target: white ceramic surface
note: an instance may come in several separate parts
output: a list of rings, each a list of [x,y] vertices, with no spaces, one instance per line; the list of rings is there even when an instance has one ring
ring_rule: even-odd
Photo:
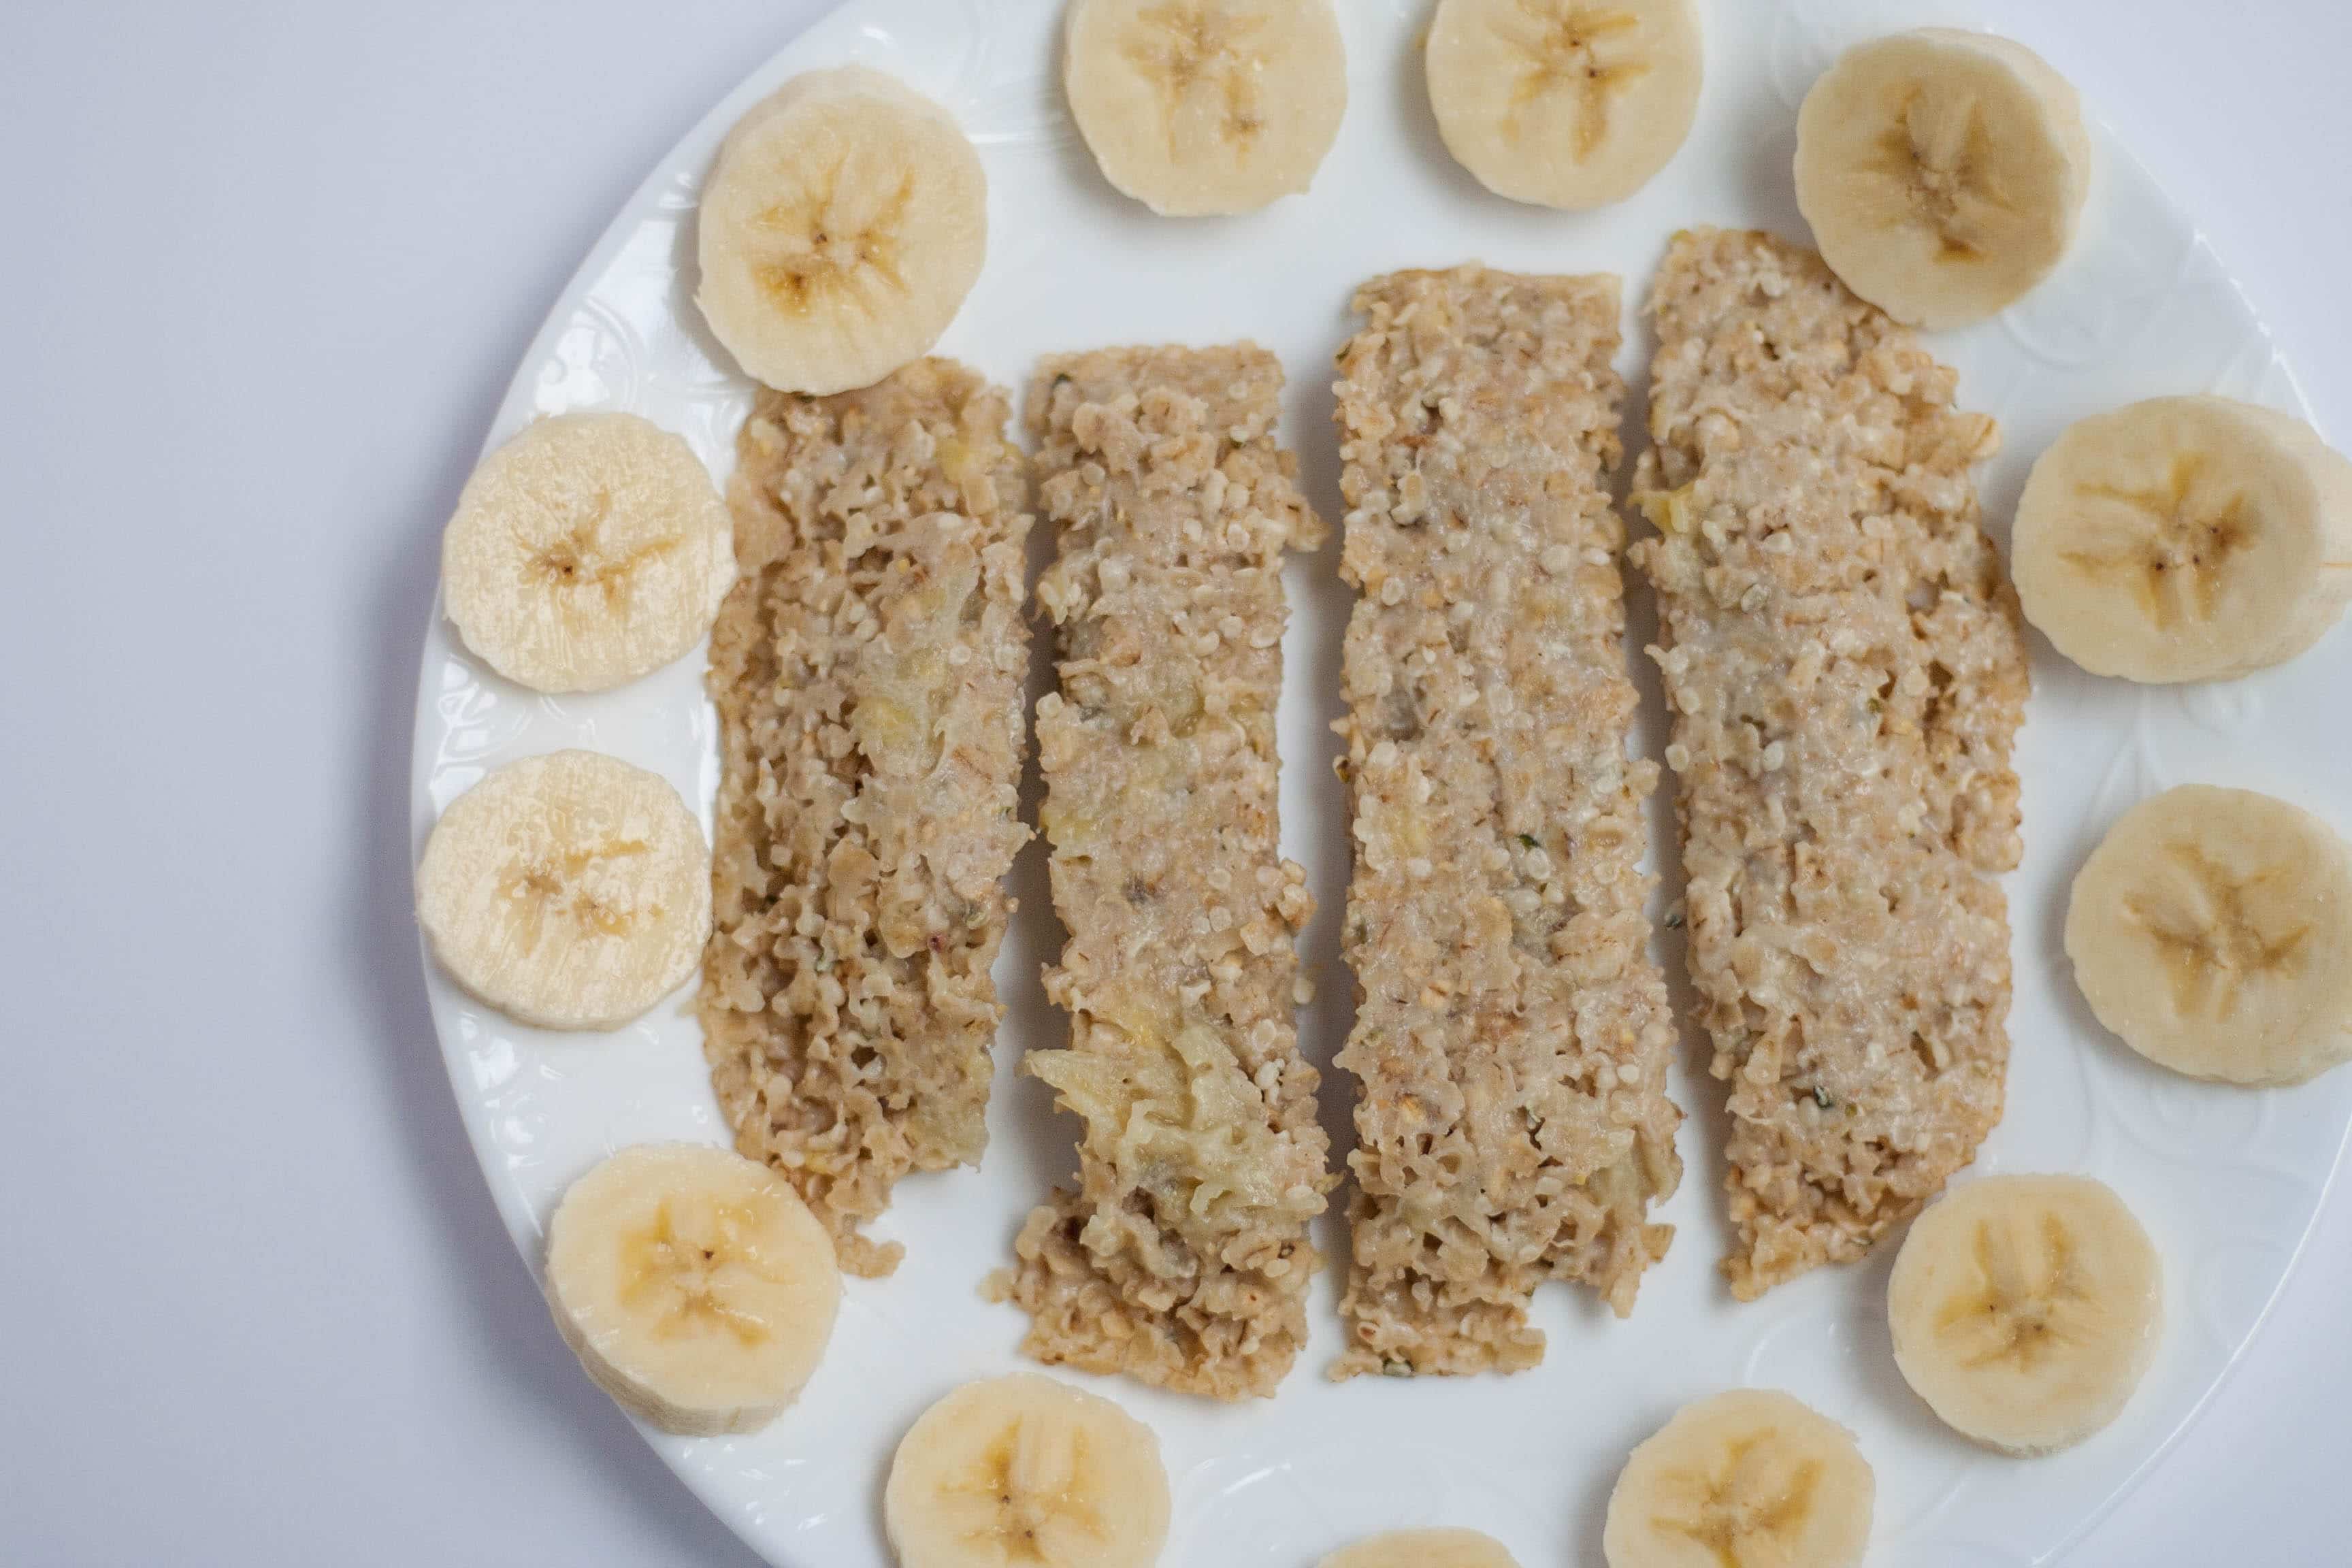
[[[1880,1307],[1888,1259],[1811,1276],[1744,1308],[1720,1289],[1719,1090],[1701,1075],[1678,1079],[1687,1177],[1664,1215],[1682,1229],[1625,1324],[1564,1286],[1538,1299],[1551,1348],[1541,1369],[1508,1379],[1323,1382],[1339,1337],[1328,1276],[1312,1301],[1315,1341],[1278,1399],[1233,1410],[1094,1379],[1160,1432],[1177,1493],[1170,1568],[1301,1568],[1352,1535],[1407,1524],[1475,1524],[1501,1537],[1527,1565],[1597,1563],[1601,1510],[1623,1450],[1684,1400],[1733,1383],[1784,1386],[1856,1429],[1879,1474],[1874,1563],[1947,1568],[2047,1561],[2104,1514],[2193,1416],[2259,1326],[2324,1197],[2352,1111],[2352,1073],[2291,1092],[2243,1093],[2168,1078],[2103,1036],[2074,991],[2058,942],[2067,879],[2106,822],[2144,795],[2191,778],[2269,789],[2352,826],[2352,741],[2309,720],[2352,678],[2352,634],[2339,632],[2294,666],[2228,686],[2148,691],[2082,675],[2035,639],[2035,698],[2021,748],[2029,854],[2009,885],[2018,965],[2010,1111],[1980,1168],[2089,1171],[2115,1184],[2166,1255],[2169,1329],[2153,1373],[2118,1424],[2074,1452],[2028,1463],[1981,1454],[1935,1424],[1893,1371]],[[1255,339],[1280,352],[1293,377],[1286,429],[1318,507],[1338,512],[1328,370],[1352,283],[1379,270],[1470,259],[1529,270],[1622,272],[1636,300],[1668,234],[1685,223],[1756,224],[1802,236],[1788,182],[1795,104],[1819,68],[1855,37],[1967,13],[1895,0],[1712,0],[1708,86],[1691,141],[1658,181],[1618,209],[1574,216],[1517,207],[1486,195],[1444,156],[1419,86],[1420,0],[1348,0],[1352,104],[1313,193],[1247,219],[1156,220],[1105,186],[1062,114],[1052,70],[1057,0],[852,0],[762,68],[687,138],[619,214],[526,356],[489,438],[500,441],[538,413],[627,408],[682,432],[721,475],[750,393],[689,305],[693,194],[719,137],[744,108],[799,69],[856,58],[892,71],[950,106],[979,144],[991,178],[992,260],[942,348],[1015,386],[1038,353],[1118,342]],[[774,1563],[798,1568],[883,1564],[878,1485],[898,1433],[954,1382],[1013,1367],[1023,1318],[976,1295],[1029,1205],[1072,1168],[1075,1125],[1015,1070],[1020,1051],[1060,1038],[1035,978],[1055,935],[1034,846],[1014,873],[1024,906],[997,971],[1007,1001],[990,1155],[981,1171],[909,1179],[878,1233],[908,1241],[908,1259],[890,1281],[852,1281],[831,1352],[799,1407],[760,1436],[651,1442],[716,1511]],[[1962,370],[1962,402],[2001,418],[2007,449],[1983,479],[1997,532],[2034,454],[2072,417],[2152,394],[2215,389],[2303,411],[2286,365],[2193,225],[2104,133],[2085,237],[2061,273],[2001,320],[1936,343]],[[613,1037],[543,1035],[477,1006],[429,971],[436,1021],[466,1121],[508,1228],[535,1267],[542,1222],[567,1182],[610,1149],[655,1138],[724,1139],[685,993]],[[527,753],[589,745],[655,769],[705,803],[715,781],[714,727],[691,659],[615,694],[548,700],[510,688],[465,656],[437,619],[426,635],[417,718],[414,828],[419,847],[437,810],[489,767]],[[1285,849],[1307,865],[1322,909],[1304,944],[1321,996],[1301,1017],[1306,1050],[1326,1062],[1349,1023],[1335,935],[1348,845],[1328,731],[1347,599],[1330,551],[1295,563],[1283,730]],[[1645,340],[1630,313],[1625,367],[1638,388]],[[1349,1080],[1334,1074],[1326,1119],[1343,1133]],[[1664,727],[1645,668],[1649,753]],[[1328,1219],[1318,1239],[1336,1257],[1345,1238]]]

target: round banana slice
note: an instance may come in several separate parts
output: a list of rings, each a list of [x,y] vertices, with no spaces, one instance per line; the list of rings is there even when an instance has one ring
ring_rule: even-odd
[[[558,1328],[595,1382],[627,1410],[664,1430],[692,1436],[747,1432],[766,1425],[792,1403],[816,1367],[831,1334],[841,1281],[829,1237],[786,1179],[766,1166],[714,1145],[674,1144],[626,1148],[595,1166],[569,1188],[549,1226],[545,1287]]]
[[[1801,106],[1794,170],[1798,202],[1827,264],[1855,293],[1901,321],[1932,330],[1956,328],[1992,315],[2019,299],[2054,268],[2072,243],[2089,187],[2090,143],[2075,89],[2031,50],[2004,37],[1946,28],[1928,28],[1868,41],[1849,50],[1816,82]]]
[[[2074,882],[2063,938],[2078,984],[2100,1022],[2149,1060],[2195,1078],[2258,1085],[2296,1084],[2352,1059],[2352,849],[2324,821],[2283,801],[2242,790],[2188,784],[2146,801],[2123,815],[2086,861]]]
[[[632,414],[584,412],[540,419],[486,458],[467,483],[442,542],[445,610],[467,647],[508,679],[545,693],[603,690],[638,678],[688,653],[709,631],[736,574],[729,512],[706,470],[684,440]]]
[[[2113,1192],[2098,1181],[2075,1176],[1994,1176],[1958,1184],[1916,1219],[1894,1265],[1887,1304],[1895,1358],[1906,1382],[1943,1421],[1978,1442],[2017,1455],[2045,1453],[2078,1443],[2108,1425],[2126,1404],[2152,1358],[2162,1323],[2160,1265],[2146,1232]]]
[[[1519,1568],[1508,1552],[1490,1536],[1461,1528],[1390,1531],[1355,1543],[1323,1559],[1317,1568]]]
[[[449,805],[429,837],[415,879],[418,918],[436,958],[467,992],[522,1022],[557,1029],[614,1029],[643,1013],[692,974],[711,925],[709,857],[698,823],[668,783],[653,773],[596,752],[566,751],[517,762],[495,771]]]
[[[2067,657],[2095,673],[2155,683],[2230,679],[2297,657],[2334,626],[2352,595],[2352,462],[2327,447],[2307,426],[2282,413],[2218,396],[2199,395],[2151,399],[2076,422],[2037,461],[2018,505],[2012,537],[2013,574],[2026,616]]]
[[[1075,120],[1110,184],[1165,216],[1227,215],[1260,210],[1283,195],[1304,193],[1337,137],[1347,102],[1345,53],[1333,0],[1071,0],[1066,24],[1065,86]]]
[[[1867,1546],[1874,1493],[1874,1474],[1847,1431],[1783,1392],[1736,1389],[1688,1405],[1633,1450],[1611,1495],[1602,1538],[1607,1568],[1714,1568],[1734,1563],[1744,1568],[1855,1568]]]
[[[695,299],[713,333],[749,374],[777,390],[826,395],[872,385],[928,352],[949,326],[980,274],[986,252],[986,181],[978,155],[949,112],[884,74],[860,66],[803,73],[746,114],[725,140],[702,194],[698,233],[700,281]]]
[[[1629,197],[1665,165],[1685,140],[1696,114],[1704,69],[1700,22],[1693,0],[1440,0],[1428,34],[1425,59],[1428,89],[1442,137],[1453,156],[1490,191],[1517,201],[1571,211],[1600,207]]]
[[[1171,1510],[1169,1488],[1155,1435],[1111,1402],[1043,1375],[1021,1373],[968,1384],[938,1401],[916,1421],[898,1447],[885,1491],[886,1528],[900,1568],[1144,1568],[1158,1561]]]

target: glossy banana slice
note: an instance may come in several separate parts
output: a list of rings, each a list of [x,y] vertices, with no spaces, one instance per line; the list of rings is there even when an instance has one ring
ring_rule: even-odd
[[[1702,31],[1694,0],[1440,0],[1430,27],[1425,61],[1428,88],[1441,133],[1451,153],[1490,191],[1519,202],[1572,210],[1604,206],[1632,195],[1665,165],[1686,138],[1695,116],[1703,74]]]
[[[466,646],[505,678],[545,693],[603,690],[638,678],[687,654],[706,636],[736,574],[730,515],[709,475],[684,440],[632,414],[577,413],[540,419],[486,458],[470,478],[443,536],[444,608]]]
[[[550,1224],[545,1286],[557,1325],[594,1381],[626,1409],[665,1430],[688,1436],[747,1432],[765,1425],[792,1402],[818,1364],[834,1323],[841,1287],[830,1238],[787,1181],[764,1165],[719,1147],[675,1143],[632,1147],[607,1158],[571,1186]]]
[[[1609,1568],[1856,1568],[1867,1546],[1874,1493],[1874,1474],[1847,1431],[1784,1393],[1737,1389],[1688,1405],[1633,1450],[1611,1496],[1602,1541]]]
[[[1888,1309],[1895,1360],[1906,1381],[1942,1419],[1967,1436],[2004,1451],[2037,1455],[2074,1445],[2108,1425],[2123,1408],[2151,1361],[2162,1327],[2160,1264],[2147,1234],[2114,1193],[2101,1183],[2079,1176],[1992,1176],[1958,1184],[1915,1221],[1893,1268]]]
[[[1345,53],[1333,0],[1071,0],[1066,23],[1065,86],[1076,121],[1110,184],[1164,216],[1204,216],[1254,212],[1282,196],[1305,192],[1336,138],[1348,102]]]
[[[2095,673],[2158,683],[2234,678],[2297,657],[2336,625],[2352,594],[2352,462],[2327,447],[2306,425],[2282,413],[2221,397],[2199,395],[2151,399],[2076,422],[2038,459],[2019,504],[2012,536],[2013,573],[2026,616],[2066,656]]]
[[[977,153],[947,111],[881,72],[859,66],[800,75],[743,117],[724,142],[703,192],[697,232],[701,279],[695,299],[714,334],[750,375],[778,390],[824,395],[869,386],[927,353],[950,325],[981,272],[986,251],[986,181]]]
[[[885,1492],[886,1526],[900,1568],[1148,1568],[1159,1559],[1170,1518],[1170,1490],[1155,1435],[1113,1403],[1048,1377],[1024,1373],[968,1384],[934,1404],[911,1427],[897,1450]]]
[[[1508,1552],[1495,1539],[1475,1531],[1456,1529],[1396,1531],[1363,1540],[1324,1558],[1317,1568],[1519,1568]]]
[[[2079,985],[2102,1023],[2144,1057],[2191,1077],[2248,1084],[2296,1084],[2352,1058],[2352,848],[2320,819],[2282,801],[2247,791],[2188,784],[2142,803],[2120,818],[2076,875],[2069,904],[2064,941]]]
[[[2018,299],[2054,268],[2073,241],[2088,189],[2091,147],[2075,90],[2034,53],[2005,37],[1947,28],[1928,28],[1873,40],[1850,49],[1815,83],[1800,110],[1795,175],[1799,204],[1826,262],[1855,293],[1901,321],[1932,330],[1956,328],[1994,314]]]
[[[434,956],[459,984],[481,1000],[523,1022],[557,1029],[614,1029],[646,1011],[693,973],[710,928],[709,855],[698,823],[668,783],[657,775],[596,752],[567,751],[513,763],[489,774],[450,805],[432,831],[416,874],[417,915]]]

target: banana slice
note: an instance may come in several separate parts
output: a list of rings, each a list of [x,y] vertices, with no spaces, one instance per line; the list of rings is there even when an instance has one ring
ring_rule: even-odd
[[[1946,28],[1928,28],[1866,42],[1849,50],[1816,82],[1801,107],[1795,167],[1797,200],[1826,262],[1855,293],[1902,322],[1940,331],[1990,317],[2017,300],[2054,268],[2073,241],[2089,186],[2090,143],[2075,89],[2031,50],[2004,37]]]
[[[851,67],[804,73],[744,115],[724,142],[701,196],[698,237],[701,279],[695,299],[712,331],[747,373],[777,390],[824,395],[872,385],[928,352],[950,323],[980,274],[986,252],[986,181],[976,152],[948,112],[882,72]]]
[[[1071,0],[1066,25],[1065,86],[1076,121],[1110,184],[1164,216],[1204,216],[1255,212],[1282,196],[1305,192],[1337,137],[1347,102],[1345,55],[1333,0]]]
[[[444,534],[442,571],[446,611],[466,646],[507,679],[545,693],[603,690],[636,679],[685,655],[706,636],[736,574],[730,515],[707,471],[684,440],[632,414],[588,413],[541,418],[488,456],[470,478]]]
[[[916,1421],[897,1450],[885,1491],[886,1528],[900,1568],[1147,1568],[1158,1560],[1168,1527],[1171,1500],[1155,1435],[1111,1402],[1043,1375],[1020,1373],[968,1384],[939,1400]]]
[[[625,1408],[665,1431],[693,1436],[749,1432],[766,1425],[792,1403],[816,1367],[830,1337],[841,1285],[830,1238],[789,1183],[766,1166],[714,1145],[673,1144],[631,1147],[606,1159],[571,1185],[550,1224],[544,1284],[558,1328],[595,1382]]]
[[[1428,34],[1425,65],[1429,94],[1443,139],[1454,158],[1491,191],[1517,201],[1571,211],[1600,207],[1629,197],[1664,167],[1688,136],[1704,76],[1701,29],[1694,0],[1440,0]]]
[[[1911,1387],[1948,1424],[1979,1442],[2014,1454],[2041,1454],[2074,1445],[2105,1426],[2120,1413],[2151,1361],[2161,1325],[2160,1265],[2146,1232],[2111,1190],[2097,1181],[2077,1176],[1993,1176],[1958,1184],[1916,1219],[1893,1268],[1888,1309],[1895,1362]]]
[[[672,787],[657,775],[595,752],[567,751],[516,762],[492,773],[451,804],[432,831],[415,877],[419,921],[436,960],[471,994],[520,1021],[555,1029],[615,1029],[644,1012],[693,973],[710,928],[709,857],[698,823]]]
[[[2012,537],[2013,574],[2026,616],[2068,657],[2092,672],[2153,683],[2228,679],[2283,662],[2306,650],[2335,625],[2352,596],[2352,465],[2294,417],[2220,396],[2153,398],[2072,425],[2037,461],[2018,506]]]
[[[1847,1431],[1784,1393],[1736,1389],[1688,1405],[1633,1450],[1609,1500],[1603,1541],[1607,1568],[1854,1568],[1867,1548],[1874,1491],[1874,1474]]]
[[[1391,1531],[1359,1542],[1323,1559],[1318,1568],[1519,1568],[1508,1552],[1493,1538],[1474,1531],[1453,1529]]]
[[[2284,802],[2247,791],[2188,784],[2141,803],[2121,817],[2084,865],[2072,888],[2064,941],[2079,985],[2100,1021],[2142,1056],[2189,1077],[2258,1085],[2298,1084],[2352,1058],[2352,849],[2320,819]]]

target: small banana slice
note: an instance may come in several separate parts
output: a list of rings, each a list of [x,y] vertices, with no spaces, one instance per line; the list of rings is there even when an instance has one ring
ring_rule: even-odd
[[[2076,422],[2037,461],[2018,505],[2012,537],[2013,574],[2026,616],[2065,655],[2094,673],[2158,683],[2235,678],[2302,654],[2336,625],[2352,594],[2352,462],[2327,447],[2308,426],[2284,414],[2219,396],[2157,397]]]
[[[1440,0],[1428,34],[1425,59],[1428,91],[1442,136],[1452,155],[1490,191],[1517,201],[1571,211],[1602,206],[1629,197],[1664,167],[1685,140],[1695,117],[1703,75],[1702,31],[1694,0]]]
[[[1847,1431],[1784,1393],[1736,1389],[1688,1405],[1633,1450],[1611,1496],[1602,1539],[1608,1568],[1853,1568],[1867,1546],[1874,1493],[1874,1474]]]
[[[1147,1568],[1158,1560],[1168,1527],[1171,1500],[1155,1435],[1111,1402],[1040,1374],[1020,1373],[968,1384],[939,1400],[916,1421],[897,1449],[885,1493],[886,1528],[901,1568]]]
[[[1066,22],[1065,86],[1075,120],[1110,184],[1164,216],[1205,216],[1255,212],[1284,195],[1304,193],[1336,139],[1347,102],[1345,53],[1333,0],[1071,0]]]
[[[445,610],[467,647],[508,679],[545,693],[603,690],[638,678],[687,654],[708,632],[736,574],[730,515],[707,471],[684,440],[632,414],[584,413],[540,419],[486,458],[467,483],[442,542]]]
[[[1493,1538],[1474,1531],[1456,1529],[1434,1529],[1394,1531],[1365,1539],[1323,1559],[1318,1568],[1519,1568],[1508,1552]]]
[[[1895,1358],[1909,1386],[1948,1425],[1980,1443],[2014,1454],[2041,1454],[2074,1445],[2107,1426],[2123,1408],[2151,1361],[2162,1321],[2160,1264],[2148,1237],[2115,1194],[2100,1182],[2078,1176],[1992,1176],[1958,1184],[1916,1219],[1894,1266],[1887,1303]]]
[[[700,281],[695,299],[715,336],[751,375],[777,390],[826,395],[872,385],[928,352],[950,325],[981,272],[986,251],[986,179],[975,150],[947,111],[885,74],[860,66],[803,73],[746,114],[723,143],[702,195],[698,232]]]
[[[635,1146],[610,1156],[571,1185],[550,1224],[544,1284],[556,1323],[594,1381],[625,1409],[668,1432],[695,1436],[748,1432],[766,1425],[792,1403],[814,1370],[829,1340],[841,1289],[830,1237],[787,1181],[765,1165],[709,1144]]]
[[[2317,817],[2279,800],[2242,790],[2188,784],[2143,802],[2121,816],[2083,867],[2073,885],[2063,939],[2079,985],[2101,1023],[2149,1060],[2195,1078],[2259,1085],[2295,1084],[2352,1059],[2352,848]]]
[[[1953,29],[1928,28],[1868,41],[1849,50],[1813,85],[1801,108],[1794,170],[1798,202],[1826,262],[1855,293],[1902,322],[1940,331],[1990,317],[2020,298],[2055,268],[2073,241],[2089,187],[2090,143],[2075,89],[2030,49],[2005,38]]]
[[[595,752],[567,751],[513,763],[491,773],[451,803],[432,831],[415,877],[418,918],[435,957],[461,985],[482,1000],[522,1022],[557,1029],[615,1029],[644,1012],[693,973],[710,928],[709,857],[698,823],[668,783],[656,774]]]

